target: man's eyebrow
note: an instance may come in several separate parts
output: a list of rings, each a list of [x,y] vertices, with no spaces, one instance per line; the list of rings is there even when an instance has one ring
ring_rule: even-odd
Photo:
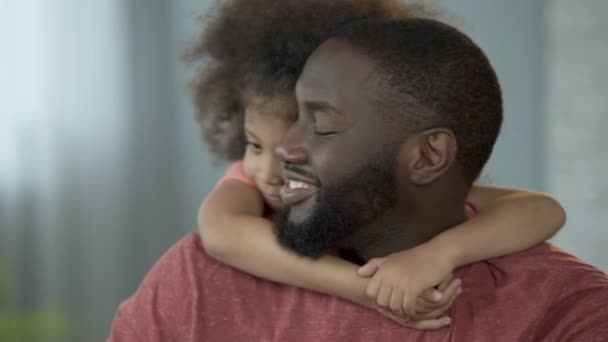
[[[329,112],[340,113],[337,109],[325,102],[319,101],[306,101],[304,104],[305,109],[309,112],[320,112],[331,113]]]

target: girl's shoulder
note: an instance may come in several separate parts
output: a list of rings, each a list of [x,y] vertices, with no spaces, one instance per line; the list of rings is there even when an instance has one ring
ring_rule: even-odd
[[[251,185],[256,186],[253,180],[245,174],[244,168],[242,159],[233,163],[228,167],[226,171],[222,177],[215,186],[217,187],[223,183],[228,180],[233,180],[245,183]]]

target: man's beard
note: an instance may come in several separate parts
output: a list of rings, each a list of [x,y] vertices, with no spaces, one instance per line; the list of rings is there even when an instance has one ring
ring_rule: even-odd
[[[387,211],[397,205],[397,191],[395,155],[391,153],[386,154],[366,164],[345,181],[335,186],[321,187],[316,196],[315,204],[309,217],[304,222],[294,223],[289,220],[289,208],[279,212],[275,215],[275,229],[278,241],[284,246],[303,256],[314,258],[320,257],[342,240],[355,233],[358,229],[375,221]]]

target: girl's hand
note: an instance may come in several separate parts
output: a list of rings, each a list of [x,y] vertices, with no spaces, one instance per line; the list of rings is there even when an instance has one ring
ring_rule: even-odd
[[[449,279],[453,267],[451,261],[446,258],[449,253],[437,253],[437,250],[426,244],[404,251],[392,254],[387,257],[373,259],[359,269],[359,276],[372,277],[366,289],[366,295],[374,299],[379,308],[390,313],[395,317],[404,320],[419,322],[438,318],[446,312],[460,292],[460,279]],[[415,325],[423,328],[430,325],[419,323]],[[433,287],[442,285],[442,291]],[[431,326],[436,327],[437,322]],[[443,320],[444,324],[448,320]]]
[[[435,289],[427,290],[418,298],[417,311],[420,306],[419,317],[416,319],[411,319],[408,317],[399,317],[394,315],[390,310],[386,310],[381,308],[376,308],[380,313],[399,324],[406,327],[419,330],[436,330],[447,326],[451,324],[451,318],[443,315],[447,312],[455,300],[461,292],[459,279],[455,279],[451,276],[436,288],[442,293],[442,298],[439,302],[434,300],[436,294]]]

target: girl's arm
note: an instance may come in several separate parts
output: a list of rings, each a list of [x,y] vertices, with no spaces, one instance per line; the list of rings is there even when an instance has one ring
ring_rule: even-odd
[[[560,204],[547,195],[531,191],[480,185],[475,185],[467,200],[477,208],[478,214],[467,221],[443,232],[427,242],[408,250],[392,254],[384,258],[375,258],[359,269],[359,275],[372,277],[365,293],[371,298],[375,298],[380,306],[400,316],[404,315],[417,319],[424,319],[429,312],[434,312],[433,305],[418,300],[421,291],[437,284],[457,267],[491,258],[515,253],[526,249],[544,241],[554,235],[565,223],[565,213]]]
[[[436,250],[442,250],[448,257],[454,267],[465,265],[483,260],[515,253],[527,249],[548,239],[558,232],[564,224],[566,219],[565,211],[557,201],[545,194],[524,190],[475,184],[467,200],[478,209],[478,215],[460,225],[441,233],[428,243],[435,245]]]

